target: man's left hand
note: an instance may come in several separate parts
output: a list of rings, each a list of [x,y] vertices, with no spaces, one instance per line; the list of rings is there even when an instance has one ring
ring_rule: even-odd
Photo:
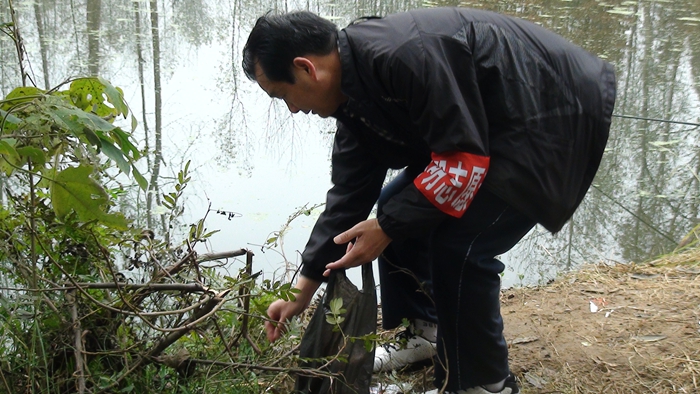
[[[327,265],[323,275],[327,277],[333,269],[338,269],[355,267],[372,261],[379,256],[382,252],[389,244],[391,240],[382,229],[376,219],[371,219],[360,222],[350,229],[342,233],[334,238],[334,243],[339,244],[349,243],[346,254],[340,259]],[[356,238],[354,245],[349,242]]]

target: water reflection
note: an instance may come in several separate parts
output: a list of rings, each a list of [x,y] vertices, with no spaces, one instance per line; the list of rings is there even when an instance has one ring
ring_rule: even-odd
[[[513,251],[504,257],[511,269],[504,283],[532,282],[589,260],[638,261],[672,250],[699,220],[700,154],[697,123],[700,118],[700,4],[689,0],[666,2],[595,1],[589,0],[478,1],[359,0],[351,1],[179,1],[171,2],[139,1],[127,4],[108,0],[89,0],[83,4],[46,0],[16,4],[21,29],[31,62],[31,79],[40,87],[50,87],[71,76],[97,72],[124,88],[131,107],[141,121],[136,137],[153,149],[156,114],[162,112],[163,175],[173,175],[188,158],[199,171],[190,206],[192,217],[201,217],[210,201],[213,207],[242,213],[246,219],[233,223],[212,217],[209,227],[223,229],[211,247],[220,250],[262,243],[270,232],[278,229],[299,205],[322,202],[327,188],[332,122],[289,114],[283,104],[272,102],[240,73],[240,48],[257,16],[269,10],[282,11],[305,9],[317,12],[343,26],[361,15],[381,15],[417,7],[462,6],[482,8],[518,16],[539,23],[613,63],[618,73],[618,99],[614,121],[611,137],[595,185],[569,224],[554,237],[538,227]],[[0,40],[0,92],[3,96],[21,82],[13,42],[4,36]],[[294,250],[302,249],[314,218],[296,221],[286,240],[287,258],[295,260]],[[159,46],[162,110],[157,112],[154,85],[154,43]],[[268,254],[261,258],[274,267],[282,258]],[[7,4],[2,4],[2,22],[10,20]],[[158,40],[154,41],[153,23],[159,21]],[[658,120],[683,121],[689,125]]]

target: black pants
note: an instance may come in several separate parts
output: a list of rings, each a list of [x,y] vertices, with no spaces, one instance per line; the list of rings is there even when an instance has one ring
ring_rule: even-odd
[[[449,217],[427,239],[412,239],[392,242],[379,259],[383,327],[387,329],[397,327],[404,318],[412,319],[417,318],[438,323],[438,364],[435,369],[435,381],[438,388],[448,381],[447,390],[462,390],[479,385],[498,382],[509,374],[507,345],[503,335],[503,322],[500,312],[500,275],[506,266],[495,257],[511,249],[536,223],[488,191],[481,189],[461,219]],[[413,181],[413,175],[403,172],[382,190],[378,203],[379,215],[388,200]]]

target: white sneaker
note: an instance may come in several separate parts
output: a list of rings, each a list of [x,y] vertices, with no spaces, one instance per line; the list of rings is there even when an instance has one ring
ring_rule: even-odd
[[[390,371],[400,369],[409,365],[431,360],[436,354],[436,343],[429,341],[421,336],[414,334],[408,329],[397,334],[396,339],[394,342],[381,345],[376,348],[374,362],[374,372]]]
[[[390,384],[387,386],[380,385],[376,385],[371,387],[370,388],[369,394],[397,394],[412,393],[413,385],[409,383],[401,383],[397,384]]]
[[[455,393],[458,394],[513,394],[518,393],[514,391],[509,387],[505,387],[500,391],[496,392],[492,392],[487,390],[482,387],[474,387],[476,388],[471,388],[467,390],[460,390]],[[437,394],[439,393],[438,389],[436,389],[423,393],[426,394]],[[444,392],[441,394],[450,394],[453,392]]]
[[[515,378],[511,372],[504,382],[504,387],[499,391],[493,392],[488,390],[481,386],[472,388],[466,390],[458,390],[455,394],[519,394],[520,392],[519,387]],[[435,389],[424,393],[425,394],[439,394],[439,390]],[[444,392],[441,394],[450,394],[453,392]]]

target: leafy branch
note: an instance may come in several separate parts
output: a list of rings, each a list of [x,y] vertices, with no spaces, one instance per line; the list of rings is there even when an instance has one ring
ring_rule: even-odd
[[[0,168],[9,178],[17,172],[40,177],[37,187],[48,189],[56,216],[61,220],[74,211],[82,221],[97,220],[109,226],[122,230],[126,229],[126,222],[123,216],[109,212],[109,199],[103,185],[96,179],[100,166],[100,153],[115,164],[119,171],[134,178],[142,190],[147,190],[147,182],[136,167],[135,162],[140,158],[140,152],[132,142],[129,134],[113,123],[117,117],[128,118],[129,112],[121,90],[102,78],[78,78],[66,82],[49,91],[27,86],[15,88],[0,102],[0,114],[2,118],[0,125]],[[137,126],[132,115],[132,130]],[[67,89],[59,90],[67,85]]]
[[[334,326],[332,331],[340,332],[343,337],[345,343],[360,340],[364,342],[364,346],[367,352],[371,352],[375,346],[378,339],[377,335],[373,333],[357,337],[352,336],[348,336],[343,332],[341,324],[345,321],[345,317],[343,315],[348,311],[343,306],[343,299],[339,297],[332,299],[329,303],[329,310],[326,314],[326,322],[329,324]],[[344,348],[344,346],[337,352],[341,353]]]

